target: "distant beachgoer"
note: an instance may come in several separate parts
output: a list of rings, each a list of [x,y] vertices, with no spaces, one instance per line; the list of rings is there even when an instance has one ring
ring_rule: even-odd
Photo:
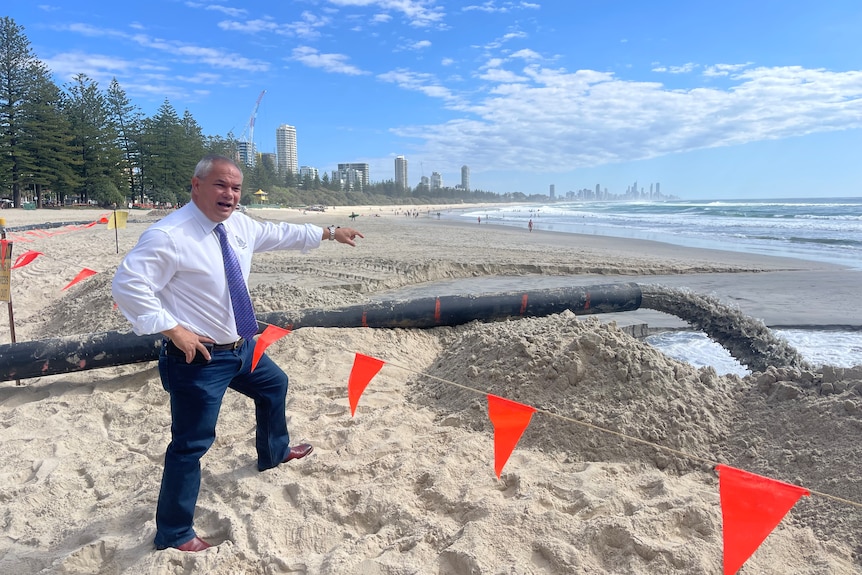
[[[531,218],[528,223],[528,228],[531,233],[533,228],[533,223]]]
[[[481,224],[481,217],[480,215],[477,219],[479,224]]]

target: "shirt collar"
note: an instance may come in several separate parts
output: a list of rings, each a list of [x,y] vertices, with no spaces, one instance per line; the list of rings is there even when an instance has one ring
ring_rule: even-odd
[[[190,201],[188,205],[194,220],[200,227],[205,234],[211,234],[219,222],[215,222],[209,219],[199,208],[193,201]],[[226,221],[221,223],[226,223]],[[227,225],[225,225],[226,229]]]

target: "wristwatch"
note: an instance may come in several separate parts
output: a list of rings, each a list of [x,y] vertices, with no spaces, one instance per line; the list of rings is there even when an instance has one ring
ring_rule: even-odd
[[[331,224],[328,228],[329,232],[329,239],[330,241],[335,240],[335,234],[336,226],[332,225]]]

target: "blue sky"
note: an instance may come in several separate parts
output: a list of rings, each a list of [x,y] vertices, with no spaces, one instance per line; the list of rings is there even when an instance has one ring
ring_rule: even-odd
[[[63,85],[78,73],[85,73],[106,89],[115,76],[134,103],[150,116],[167,98],[180,114],[188,108],[207,134],[244,134],[261,91],[253,138],[259,151],[275,152],[275,129],[282,123],[296,126],[299,164],[329,172],[342,162],[368,162],[372,181],[394,179],[394,156],[408,158],[410,185],[437,171],[447,186],[459,183],[461,165],[470,166],[472,187],[497,192],[547,193],[553,183],[558,194],[599,185],[620,194],[635,180],[643,188],[660,181],[662,192],[688,199],[859,196],[862,179],[862,1],[724,0],[720,2],[608,0],[484,0],[456,2],[437,0],[284,0],[264,2],[160,0],[144,2],[89,1],[44,3],[14,0],[3,11],[22,26],[33,50]]]

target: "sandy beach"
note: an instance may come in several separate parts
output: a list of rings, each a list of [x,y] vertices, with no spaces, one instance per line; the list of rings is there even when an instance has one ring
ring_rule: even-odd
[[[255,467],[253,405],[236,392],[225,395],[216,443],[205,457],[196,520],[197,533],[218,546],[199,554],[153,550],[154,514],[164,451],[170,439],[169,404],[153,361],[0,383],[0,498],[0,573],[151,574],[609,574],[722,574],[722,518],[715,462],[809,489],[743,567],[740,574],[862,574],[862,368],[771,367],[747,377],[723,376],[670,359],[620,328],[641,322],[654,329],[686,326],[680,317],[647,308],[629,312],[590,316],[560,315],[427,329],[301,328],[276,342],[266,350],[289,375],[288,420],[293,441],[314,443],[313,455],[260,474]],[[419,218],[405,215],[404,208],[355,206],[316,212],[254,209],[248,214],[261,220],[351,225],[366,235],[355,249],[329,242],[310,253],[278,252],[256,255],[249,287],[258,312],[340,307],[372,301],[629,282],[701,293],[769,327],[862,327],[862,312],[856,306],[860,273],[821,263],[594,236],[557,234],[435,218],[450,206],[418,206]],[[82,225],[109,213],[103,210],[13,210],[2,210],[16,257],[31,249],[42,255],[11,273],[16,340],[22,342],[131,328],[111,302],[110,283],[118,262],[159,213],[132,210],[126,229]],[[484,402],[487,392],[539,408],[498,479],[494,474],[493,430]],[[346,388],[356,352],[385,361],[351,417]],[[98,273],[63,291],[83,267]],[[0,344],[12,342],[6,313]]]

